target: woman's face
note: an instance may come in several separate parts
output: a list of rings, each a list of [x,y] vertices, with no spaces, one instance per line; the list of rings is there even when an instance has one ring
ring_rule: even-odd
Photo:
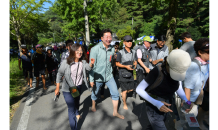
[[[82,57],[83,51],[81,47],[80,47],[75,51],[76,54],[76,58],[80,59]]]
[[[207,61],[209,60],[209,49],[207,49],[203,51],[199,51],[199,54],[202,60]]]

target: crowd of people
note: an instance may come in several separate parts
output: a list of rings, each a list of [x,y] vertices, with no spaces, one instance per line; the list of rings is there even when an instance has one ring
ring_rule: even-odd
[[[209,38],[201,38],[196,41],[192,40],[190,33],[186,32],[180,35],[185,43],[179,49],[175,49],[170,52],[168,48],[165,44],[166,39],[166,35],[160,35],[157,39],[156,43],[152,43],[152,39],[148,36],[143,37],[143,45],[138,45],[131,49],[133,40],[131,36],[127,35],[123,38],[124,49],[120,49],[118,42],[114,46],[110,45],[112,38],[112,32],[109,28],[101,31],[101,42],[95,45],[91,45],[87,48],[80,44],[75,43],[71,40],[66,40],[66,45],[56,46],[48,46],[43,52],[43,46],[38,44],[31,50],[37,49],[32,54],[27,51],[26,45],[21,45],[22,51],[18,54],[20,70],[21,60],[24,75],[31,89],[33,77],[32,70],[36,79],[36,89],[39,85],[39,75],[41,75],[44,90],[46,90],[45,81],[45,73],[48,73],[51,83],[56,85],[55,95],[60,95],[60,83],[62,82],[61,89],[68,108],[69,123],[72,130],[77,130],[77,123],[81,117],[79,113],[79,104],[81,93],[81,89],[83,81],[88,90],[92,90],[91,98],[92,102],[91,111],[96,112],[96,102],[99,91],[104,97],[104,86],[107,85],[111,96],[113,106],[113,116],[124,120],[124,115],[118,114],[118,104],[120,95],[117,86],[121,87],[121,95],[123,103],[123,110],[129,110],[126,102],[127,98],[127,93],[131,93],[135,98],[137,93],[141,100],[146,100],[146,113],[149,120],[146,130],[166,130],[165,121],[168,113],[173,112],[175,115],[175,129],[182,130],[185,123],[185,114],[189,113],[193,113],[197,119],[201,129],[205,129],[203,123],[203,119],[209,124],[209,49]],[[119,77],[119,82],[114,81],[117,73]],[[183,105],[189,106],[182,111]],[[136,83],[134,76],[134,71],[136,71]]]

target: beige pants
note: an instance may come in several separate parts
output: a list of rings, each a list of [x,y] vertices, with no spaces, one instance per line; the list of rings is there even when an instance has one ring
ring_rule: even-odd
[[[185,123],[187,123],[186,119],[185,118],[185,112],[184,114],[181,110],[181,103],[182,101],[180,97],[175,94],[175,102],[177,109],[180,119],[179,121],[176,121],[175,125],[175,129],[179,130],[183,130],[183,127]],[[195,116],[195,118],[198,114],[198,105],[197,105],[193,103],[192,104],[192,108],[189,113],[186,114],[188,114],[193,113]]]

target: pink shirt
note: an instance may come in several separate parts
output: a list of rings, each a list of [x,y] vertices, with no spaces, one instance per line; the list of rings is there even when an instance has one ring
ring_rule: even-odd
[[[142,53],[140,49],[137,49],[137,56],[140,60],[142,57]],[[143,45],[147,50],[147,48],[143,43]],[[149,47],[148,51],[150,49]]]
[[[72,65],[71,68],[71,77],[73,81],[76,86],[82,85],[83,76],[82,67],[82,62],[74,62],[76,63]],[[79,64],[78,75],[77,73],[78,63]],[[76,74],[77,76],[77,81],[75,81],[76,79]]]

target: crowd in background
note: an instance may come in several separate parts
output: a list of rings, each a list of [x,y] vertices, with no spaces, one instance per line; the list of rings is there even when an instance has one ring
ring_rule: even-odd
[[[179,49],[175,49],[170,52],[168,48],[165,44],[166,36],[162,35],[158,36],[156,43],[150,43],[154,41],[148,36],[143,37],[143,45],[136,45],[133,50],[132,44],[133,40],[131,36],[127,35],[122,39],[125,46],[121,49],[118,42],[113,46],[110,45],[112,38],[112,33],[110,29],[104,29],[101,33],[101,42],[95,45],[91,44],[88,48],[84,45],[75,43],[71,40],[55,45],[45,47],[39,44],[34,47],[29,53],[25,45],[21,45],[22,51],[18,54],[20,71],[21,69],[21,60],[24,77],[28,81],[28,85],[32,88],[33,74],[36,78],[36,88],[39,87],[39,80],[40,74],[42,81],[44,90],[46,90],[45,80],[49,77],[52,85],[56,85],[55,95],[60,95],[60,82],[62,82],[62,90],[64,98],[68,107],[69,121],[72,130],[77,130],[77,123],[80,118],[79,109],[79,104],[81,88],[83,81],[88,90],[93,87],[91,96],[92,102],[92,112],[96,111],[96,101],[100,90],[101,97],[104,97],[104,87],[106,84],[110,92],[113,106],[113,116],[124,119],[124,115],[118,114],[118,105],[119,97],[118,86],[120,86],[123,105],[124,110],[129,109],[126,103],[127,97],[127,93],[131,93],[135,99],[137,93],[141,100],[146,100],[146,113],[149,121],[146,129],[162,130],[166,128],[165,121],[169,112],[175,113],[175,129],[181,130],[187,121],[185,119],[185,114],[192,113],[196,117],[201,129],[205,129],[203,123],[204,119],[209,125],[209,38],[203,38],[193,41],[190,33],[186,32],[180,35],[184,43]],[[117,75],[119,78],[119,82],[114,82]],[[136,80],[134,77],[134,71],[136,71]]]

